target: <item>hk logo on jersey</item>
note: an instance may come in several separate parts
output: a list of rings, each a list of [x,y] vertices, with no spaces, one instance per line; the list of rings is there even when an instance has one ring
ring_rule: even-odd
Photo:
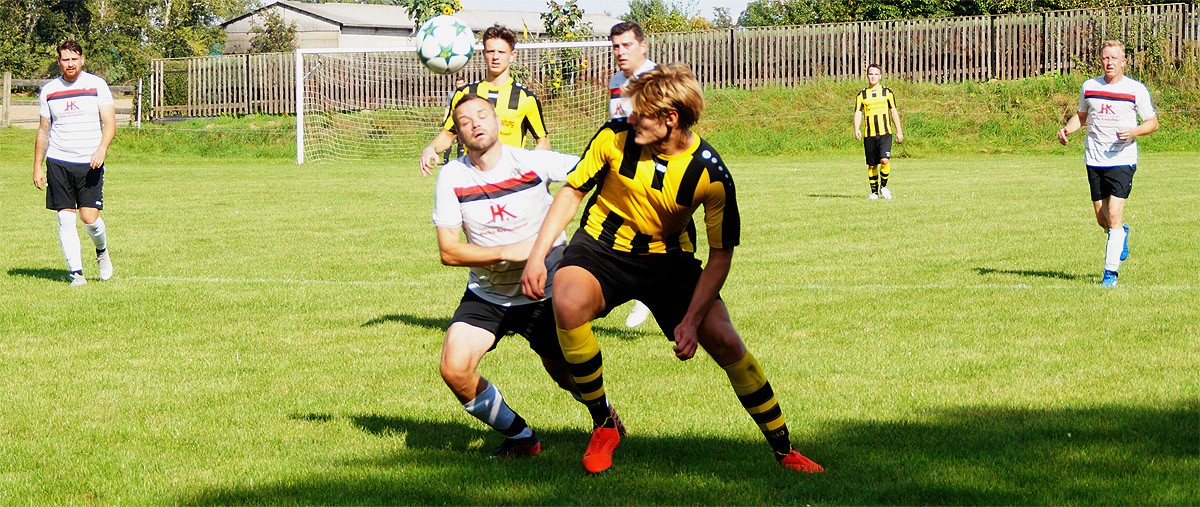
[[[75,101],[68,101],[65,107],[64,111],[78,110],[80,109],[77,105]]]
[[[492,218],[488,223],[490,224],[510,218],[516,218],[515,215],[507,211],[504,205],[498,204],[494,204],[490,206]]]
[[[1114,112],[1110,104],[1103,104],[1099,110],[1099,114],[1114,114]]]

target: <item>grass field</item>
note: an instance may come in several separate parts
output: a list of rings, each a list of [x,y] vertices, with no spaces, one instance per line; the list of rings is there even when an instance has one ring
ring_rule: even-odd
[[[434,179],[419,177],[414,163],[303,166],[275,161],[157,158],[109,163],[105,214],[117,277],[103,284],[87,262],[88,286],[67,287],[51,214],[31,185],[25,143],[17,156],[0,157],[0,376],[0,503],[5,504],[917,504],[1200,504],[1200,275],[1195,153],[1144,154],[1128,212],[1132,253],[1115,290],[1098,286],[1104,237],[1092,220],[1079,154],[1020,156],[956,155],[894,161],[892,201],[869,202],[859,154],[824,158],[726,157],[737,179],[744,234],[724,296],[744,338],[763,364],[781,400],[797,448],[827,468],[825,475],[804,476],[774,466],[761,435],[733,397],[724,374],[706,357],[679,363],[655,329],[624,330],[622,312],[598,323],[609,393],[630,428],[611,472],[588,478],[579,463],[589,429],[585,410],[550,383],[520,339],[506,339],[481,367],[542,436],[546,451],[532,460],[495,462],[486,457],[499,438],[463,412],[436,373],[442,335],[464,285],[467,271],[439,265],[430,217]]]

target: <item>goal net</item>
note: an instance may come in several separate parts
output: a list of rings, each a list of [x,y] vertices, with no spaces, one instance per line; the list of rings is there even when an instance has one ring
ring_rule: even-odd
[[[419,62],[413,47],[381,48],[298,49],[296,53],[296,103],[297,163],[363,160],[383,160],[416,165],[420,151],[443,126],[454,77],[432,74]],[[578,154],[608,117],[608,80],[615,71],[608,41],[563,43],[517,43],[517,60],[510,69],[515,80],[534,91],[540,99],[553,150]],[[480,46],[471,60],[458,74],[464,76],[468,83],[487,78]]]

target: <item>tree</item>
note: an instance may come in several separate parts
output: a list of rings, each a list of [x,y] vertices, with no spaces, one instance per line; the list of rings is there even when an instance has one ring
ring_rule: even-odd
[[[696,17],[687,9],[678,5],[673,2],[669,4],[662,0],[630,0],[628,6],[629,12],[621,17],[621,20],[638,23],[645,32],[676,32],[689,30],[691,18]]]
[[[555,40],[569,40],[590,34],[592,30],[591,24],[583,20],[584,11],[576,5],[576,0],[566,0],[562,4],[555,0],[547,0],[547,11],[541,14],[546,37]],[[578,73],[588,68],[589,63],[579,48],[563,48],[550,53],[540,63],[545,75],[551,76],[549,83],[551,96],[557,95],[574,83]]]
[[[253,24],[251,28],[253,35],[250,42],[250,53],[289,52],[296,49],[296,22],[287,23],[275,10],[270,10],[263,17],[264,25]]]
[[[398,5],[405,7],[414,23],[418,27],[422,25],[425,21],[438,15],[447,14],[454,14],[462,9],[461,3],[457,0],[378,0],[364,3],[376,3]]]
[[[736,24],[731,16],[730,9],[726,7],[715,7],[713,19],[711,23],[712,28],[719,29],[726,29],[734,27]]]

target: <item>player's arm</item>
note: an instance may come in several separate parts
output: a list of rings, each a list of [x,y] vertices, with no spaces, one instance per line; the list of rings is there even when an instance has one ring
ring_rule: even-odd
[[[1059,141],[1062,145],[1066,145],[1068,142],[1068,136],[1078,130],[1084,125],[1085,125],[1088,114],[1086,111],[1078,111],[1077,114],[1070,116],[1063,128],[1058,131],[1058,137]]]
[[[106,156],[107,150],[115,136],[117,126],[116,122],[114,105],[101,105],[99,108],[102,130],[102,138],[100,143],[96,150],[92,155],[90,161],[90,167],[94,169],[101,167],[104,163]]]
[[[44,162],[49,142],[49,135],[51,127],[51,118],[40,116],[39,125],[35,141],[34,165],[32,176],[33,183],[37,189],[42,190],[46,188],[47,182],[46,174],[44,166]]]
[[[550,142],[544,120],[543,111],[540,100],[535,95],[529,103],[525,116],[525,125],[528,131],[531,132],[536,140],[534,150],[547,150],[551,149]]]
[[[702,271],[684,317],[674,330],[675,343],[674,350],[678,358],[682,360],[690,359],[696,351],[698,343],[698,330],[704,318],[711,309],[719,292],[726,280],[730,271],[733,254],[733,247],[727,248],[710,248],[708,259]]]
[[[448,266],[486,266],[505,261],[519,262],[525,260],[533,243],[534,237],[518,243],[503,246],[487,247],[471,244],[461,240],[461,227],[436,227],[439,250],[442,264]]]
[[[1117,138],[1123,141],[1131,141],[1140,136],[1149,134],[1158,130],[1159,124],[1157,117],[1153,117],[1145,120],[1135,128],[1129,129],[1123,129],[1118,131]]]
[[[862,124],[862,117],[863,115],[861,110],[856,110],[854,117],[854,135],[857,140],[862,140],[862,132],[861,128]]]
[[[545,285],[547,274],[545,259],[556,240],[574,216],[586,193],[565,184],[556,194],[534,244],[529,252],[528,257],[521,280],[523,293],[531,299],[541,299],[545,297]]]
[[[904,141],[904,135],[899,116],[898,109],[892,106],[889,111],[890,115],[895,126],[896,134],[896,139],[899,143]]]
[[[423,175],[430,175],[433,167],[437,165],[439,158],[439,154],[447,150],[452,146],[455,136],[453,133],[447,130],[441,130],[435,137],[422,151],[420,159],[420,168]]]

